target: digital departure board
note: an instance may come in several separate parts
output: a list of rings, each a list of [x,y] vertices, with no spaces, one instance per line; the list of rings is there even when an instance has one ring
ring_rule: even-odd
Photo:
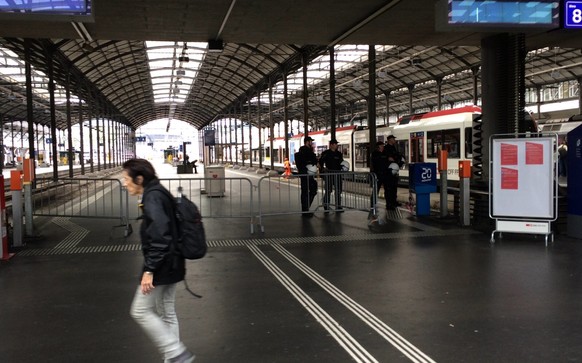
[[[43,14],[66,15],[90,15],[90,0],[30,0],[24,1],[4,0],[0,0],[0,13],[11,13],[15,15],[20,14]]]
[[[460,28],[468,29],[491,28],[502,30],[506,28],[558,28],[560,24],[560,0],[552,0],[523,1],[495,0],[440,0],[437,4],[437,24],[442,25],[449,30]],[[438,19],[442,15],[442,11],[446,11],[446,18],[444,22]]]
[[[489,24],[530,25],[553,26],[559,26],[559,1],[512,1],[490,0],[449,0],[449,23]]]
[[[565,0],[563,9],[563,27],[567,29],[582,29],[582,1]]]

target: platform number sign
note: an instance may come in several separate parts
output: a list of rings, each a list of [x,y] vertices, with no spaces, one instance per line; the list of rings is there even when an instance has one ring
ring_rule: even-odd
[[[421,182],[425,183],[426,182],[431,182],[432,180],[432,169],[429,167],[422,167],[421,172]]]
[[[582,29],[582,1],[570,1],[566,0],[564,4],[564,28],[577,29]]]

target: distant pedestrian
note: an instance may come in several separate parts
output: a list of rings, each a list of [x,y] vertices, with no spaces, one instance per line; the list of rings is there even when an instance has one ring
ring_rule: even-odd
[[[142,195],[143,219],[140,230],[142,249],[144,260],[140,275],[140,283],[134,296],[130,313],[134,320],[138,323],[158,349],[167,363],[193,363],[194,357],[180,340],[179,335],[179,324],[175,309],[176,284],[183,280],[185,275],[185,261],[182,256],[173,252],[173,245],[177,239],[177,229],[173,201],[168,192],[160,183],[153,167],[146,159],[130,159],[123,164],[123,182],[130,195]]]
[[[291,172],[291,165],[288,158],[285,158],[284,163],[284,172],[283,176],[286,178],[288,178],[290,177],[292,173]]]
[[[342,169],[343,155],[338,149],[338,141],[335,139],[331,139],[329,143],[329,148],[323,152],[319,160],[320,170],[322,170],[324,181],[324,189],[323,204],[326,211],[330,209],[331,192],[335,189],[334,200],[335,198],[335,208],[337,212],[343,212],[341,201],[342,185],[342,176],[340,173]]]
[[[313,150],[313,145],[312,147],[313,139],[308,136],[304,138],[304,144],[295,155],[295,162],[300,175],[301,189],[301,207],[303,212],[302,216],[308,218],[313,216],[313,213],[304,213],[309,211],[312,203],[317,193],[317,183],[314,177],[317,172],[317,158]]]

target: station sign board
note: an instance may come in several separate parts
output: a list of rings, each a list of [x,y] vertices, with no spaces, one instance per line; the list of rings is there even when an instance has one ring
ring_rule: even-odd
[[[565,0],[563,8],[563,27],[567,29],[582,29],[582,1],[578,0],[574,1],[575,0]]]

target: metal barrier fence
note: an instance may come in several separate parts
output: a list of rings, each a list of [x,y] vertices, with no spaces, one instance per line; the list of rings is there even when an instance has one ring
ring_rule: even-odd
[[[132,231],[128,216],[128,195],[127,190],[123,188],[119,179],[69,178],[59,179],[56,183],[52,178],[38,178],[36,182],[36,188],[32,198],[34,216],[70,217],[81,218],[114,219],[120,219],[120,226],[125,227],[125,235],[128,236]]]
[[[263,233],[264,231],[262,219],[267,216],[299,214],[310,214],[322,208],[327,212],[342,212],[346,210],[356,210],[363,211],[376,215],[376,208],[372,201],[377,199],[377,180],[374,174],[370,173],[344,172],[320,174],[319,178],[306,174],[294,174],[288,178],[276,176],[277,177],[266,176],[260,179],[258,183],[258,223]],[[302,210],[302,178],[304,186],[303,204],[309,204],[308,210]],[[316,185],[309,180],[316,181]]]
[[[251,180],[247,178],[201,178],[197,179],[175,178],[164,178],[159,180],[173,195],[177,195],[178,187],[182,187],[182,194],[195,203],[199,208],[203,218],[248,218],[249,220],[251,233],[254,233],[254,211],[253,186]]]
[[[184,195],[197,204],[204,218],[248,218],[251,233],[254,233],[254,221],[258,217],[258,224],[264,233],[262,219],[267,216],[313,213],[323,208],[325,212],[341,212],[345,210],[355,210],[368,212],[375,216],[376,208],[372,202],[377,196],[377,181],[375,175],[370,173],[342,172],[323,174],[317,178],[304,174],[297,174],[287,178],[266,176],[259,179],[257,187],[259,200],[255,200],[254,187],[250,179],[246,178],[161,178],[160,182],[176,196],[180,186]],[[129,199],[127,191],[118,179],[71,178],[55,182],[51,179],[38,179],[33,199],[34,209],[33,215],[40,216],[112,219],[119,219],[121,226],[125,226],[125,236],[129,235],[132,229],[129,219]],[[309,210],[303,211],[301,207],[301,180],[310,178],[317,182],[314,193],[310,193],[311,186],[307,183],[306,194],[314,196]],[[258,214],[255,215],[255,203],[258,203]]]

